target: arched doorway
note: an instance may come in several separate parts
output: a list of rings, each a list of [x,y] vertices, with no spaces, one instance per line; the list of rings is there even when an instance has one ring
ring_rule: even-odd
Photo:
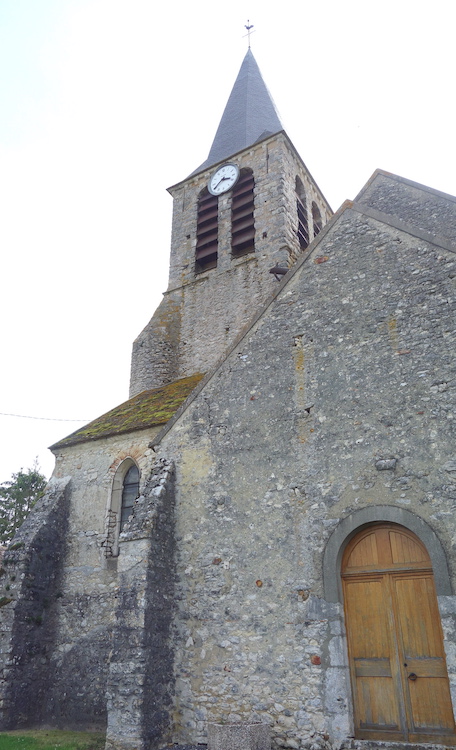
[[[455,728],[443,644],[443,640],[431,562],[427,550],[417,536],[404,527],[393,523],[378,523],[363,528],[348,544],[343,555],[341,568],[354,710],[355,736],[362,739],[456,744]]]

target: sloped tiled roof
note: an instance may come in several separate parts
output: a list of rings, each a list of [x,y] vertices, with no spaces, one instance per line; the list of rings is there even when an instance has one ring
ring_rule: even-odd
[[[246,54],[224,111],[207,160],[196,169],[193,174],[203,170],[210,166],[219,162],[269,136],[283,130],[275,105],[264,82],[253,54],[249,48]]]
[[[91,422],[75,432],[51,446],[51,450],[108,437],[163,424],[167,422],[184,402],[200,381],[204,375],[197,373],[192,376],[178,380],[159,388],[144,391]]]

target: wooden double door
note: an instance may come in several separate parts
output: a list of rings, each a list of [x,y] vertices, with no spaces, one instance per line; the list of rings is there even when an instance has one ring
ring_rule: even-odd
[[[403,527],[393,524],[378,524],[366,528],[353,538],[346,548],[342,563],[342,575],[352,690],[354,704],[355,736],[362,739],[456,744],[455,728],[443,644],[443,638],[430,558],[422,542],[412,533]]]

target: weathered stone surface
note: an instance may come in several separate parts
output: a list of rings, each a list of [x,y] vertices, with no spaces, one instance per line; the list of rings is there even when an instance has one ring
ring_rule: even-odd
[[[394,176],[377,171],[373,177],[361,192],[356,200],[365,205],[385,213],[418,230],[425,232],[433,236],[456,244],[456,201],[454,197],[436,190],[429,189],[423,190],[423,186]]]
[[[164,460],[158,462],[144,487],[142,495],[120,539],[119,570],[116,615],[107,691],[108,703],[108,721],[106,750],[146,750],[168,741],[171,731],[170,713],[174,683],[173,670],[173,649],[170,632],[174,609],[175,564],[174,557],[174,468]]]
[[[353,720],[340,572],[343,548],[359,527],[382,520],[407,526],[427,544],[431,559],[442,563],[435,572],[451,693],[456,702],[456,606],[453,592],[456,581],[455,376],[455,277],[453,200],[380,173],[353,206],[349,205],[326,227],[245,334],[230,350],[232,320],[237,334],[246,314],[263,298],[264,280],[255,281],[261,258],[235,263],[229,276],[227,255],[223,295],[217,273],[191,280],[192,239],[186,240],[191,211],[183,199],[183,185],[176,186],[175,233],[178,237],[171,272],[180,320],[168,306],[164,337],[180,339],[179,363],[165,362],[170,371],[158,372],[163,351],[150,367],[139,353],[134,364],[138,388],[150,377],[175,377],[175,367],[207,369],[224,349],[227,355],[164,430],[148,430],[58,449],[56,477],[71,476],[71,486],[63,479],[32,516],[19,545],[6,554],[1,654],[5,726],[45,720],[63,725],[108,723],[107,750],[152,750],[172,743],[191,747],[208,742],[207,722],[224,724],[263,723],[270,728],[273,747],[312,750],[366,747],[352,740]],[[296,214],[291,211],[295,163],[283,138],[268,143],[271,174],[281,161],[286,180],[269,188],[263,165],[265,140],[248,156],[258,160],[258,188],[266,203],[256,217],[256,230],[268,232],[265,269],[274,255],[277,240],[289,235],[290,258]],[[106,556],[107,520],[115,478],[124,461],[136,463],[142,477],[132,517],[118,538],[119,555]],[[52,600],[46,632],[26,618],[41,615],[47,590]],[[434,240],[435,216],[449,223]],[[155,331],[144,345],[154,348],[163,331]],[[16,578],[6,580],[9,564],[16,566]],[[221,202],[221,218],[227,219],[228,204]],[[44,697],[46,679],[54,686]],[[191,190],[202,189],[197,176]]]
[[[270,750],[271,746],[271,735],[269,726],[262,723],[217,724],[209,722],[207,730],[208,734],[208,750]]]
[[[454,581],[451,553],[456,530],[447,470],[454,437],[454,295],[452,277],[455,255],[348,208],[299,268],[261,318],[160,442],[160,454],[174,459],[177,475],[178,597],[176,667],[176,739],[205,742],[205,721],[246,721],[252,718],[270,723],[275,746],[303,746],[327,735],[336,744],[351,732],[351,704],[342,609],[323,600],[322,559],[324,547],[340,518],[366,506],[408,507],[435,531],[448,555]],[[375,460],[397,456],[395,471],[377,471]],[[456,663],[450,641],[446,642],[450,680],[453,685]],[[305,601],[301,592],[312,592]]]
[[[236,162],[241,170],[245,166],[253,169],[255,181],[255,252],[238,258],[233,257],[231,251],[231,193],[219,197],[218,267],[195,276],[196,216],[195,208],[198,195],[205,187],[214,169],[209,169],[170,189],[174,199],[173,226],[168,290],[152,319],[133,344],[130,396],[197,372],[207,372],[217,362],[260,306],[274,290],[277,283],[268,270],[277,264],[290,267],[301,254],[297,236],[297,222],[295,180],[299,176],[306,190],[309,232],[312,239],[314,231],[311,210],[312,200],[319,206],[323,224],[331,217],[331,209],[283,132],[262,141],[236,156]]]

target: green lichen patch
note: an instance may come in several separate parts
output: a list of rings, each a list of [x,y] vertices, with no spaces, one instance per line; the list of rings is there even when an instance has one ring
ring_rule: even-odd
[[[187,398],[202,378],[203,374],[197,373],[192,376],[175,381],[160,388],[144,391],[53,445],[51,447],[51,451],[57,449],[79,443],[96,440],[107,437],[159,425],[164,424],[171,418]]]

